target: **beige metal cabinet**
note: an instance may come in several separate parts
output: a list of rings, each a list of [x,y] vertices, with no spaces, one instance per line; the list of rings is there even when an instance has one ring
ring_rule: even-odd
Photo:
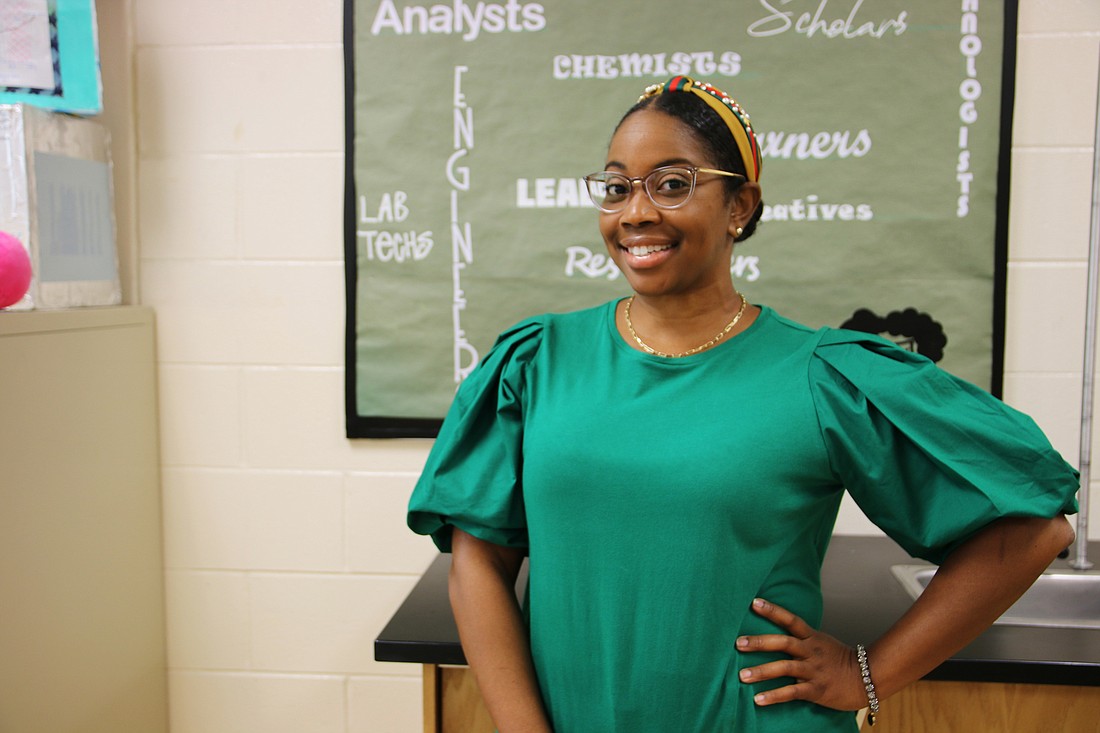
[[[56,311],[0,312],[0,731],[15,733],[163,733],[168,727],[162,547],[153,312],[148,308],[120,307]]]

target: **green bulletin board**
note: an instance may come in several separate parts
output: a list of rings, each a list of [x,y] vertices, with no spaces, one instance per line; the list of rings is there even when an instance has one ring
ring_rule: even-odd
[[[736,247],[731,270],[746,296],[806,325],[846,326],[883,334],[936,360],[944,368],[997,394],[1001,385],[1007,191],[1016,8],[1011,0],[604,0],[593,2],[346,0],[345,13],[347,113],[346,258],[347,282],[347,430],[349,437],[434,436],[458,385],[503,329],[532,314],[589,307],[630,293],[622,275],[608,261],[580,176],[601,169],[612,128],[647,85],[680,73],[712,83],[737,98],[750,113],[763,151],[764,218],[755,236]]]

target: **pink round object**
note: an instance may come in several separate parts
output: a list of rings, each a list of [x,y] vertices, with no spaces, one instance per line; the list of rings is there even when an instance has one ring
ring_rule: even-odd
[[[29,289],[32,277],[32,268],[30,259],[26,249],[17,238],[4,232],[0,232],[0,308],[5,308],[17,303],[22,299]]]

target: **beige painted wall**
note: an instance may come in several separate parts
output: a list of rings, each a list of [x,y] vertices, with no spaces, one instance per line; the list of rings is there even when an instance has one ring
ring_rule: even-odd
[[[343,289],[342,246],[343,85],[340,0],[99,0],[108,118],[115,132],[129,250],[133,301],[154,306],[158,314],[172,733],[414,733],[420,725],[418,669],[372,661],[372,641],[433,555],[432,547],[404,530],[403,505],[425,457],[428,441],[350,442],[343,437]],[[1093,0],[1022,0],[1014,145],[1006,400],[1033,415],[1070,462],[1076,462],[1092,153],[1100,30],[1100,5]],[[876,531],[846,504],[839,530],[859,533]]]

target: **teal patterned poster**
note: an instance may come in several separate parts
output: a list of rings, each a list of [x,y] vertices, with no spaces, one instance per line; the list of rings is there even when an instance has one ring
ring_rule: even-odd
[[[0,104],[25,103],[48,109],[77,114],[93,115],[102,112],[102,89],[99,62],[96,16],[94,0],[4,0],[0,5]]]
[[[590,306],[630,293],[624,279],[607,257],[581,176],[601,169],[612,128],[647,85],[681,74],[709,82],[734,96],[751,113],[763,156],[764,219],[755,236],[736,247],[731,267],[740,291],[809,326],[847,326],[884,335],[934,358],[943,368],[997,393],[1001,377],[1008,159],[1016,10],[1014,3],[970,0],[637,0],[480,1],[348,0],[346,8],[347,116],[346,264],[348,277],[347,426],[349,437],[433,436],[456,388],[504,329],[527,316]]]

